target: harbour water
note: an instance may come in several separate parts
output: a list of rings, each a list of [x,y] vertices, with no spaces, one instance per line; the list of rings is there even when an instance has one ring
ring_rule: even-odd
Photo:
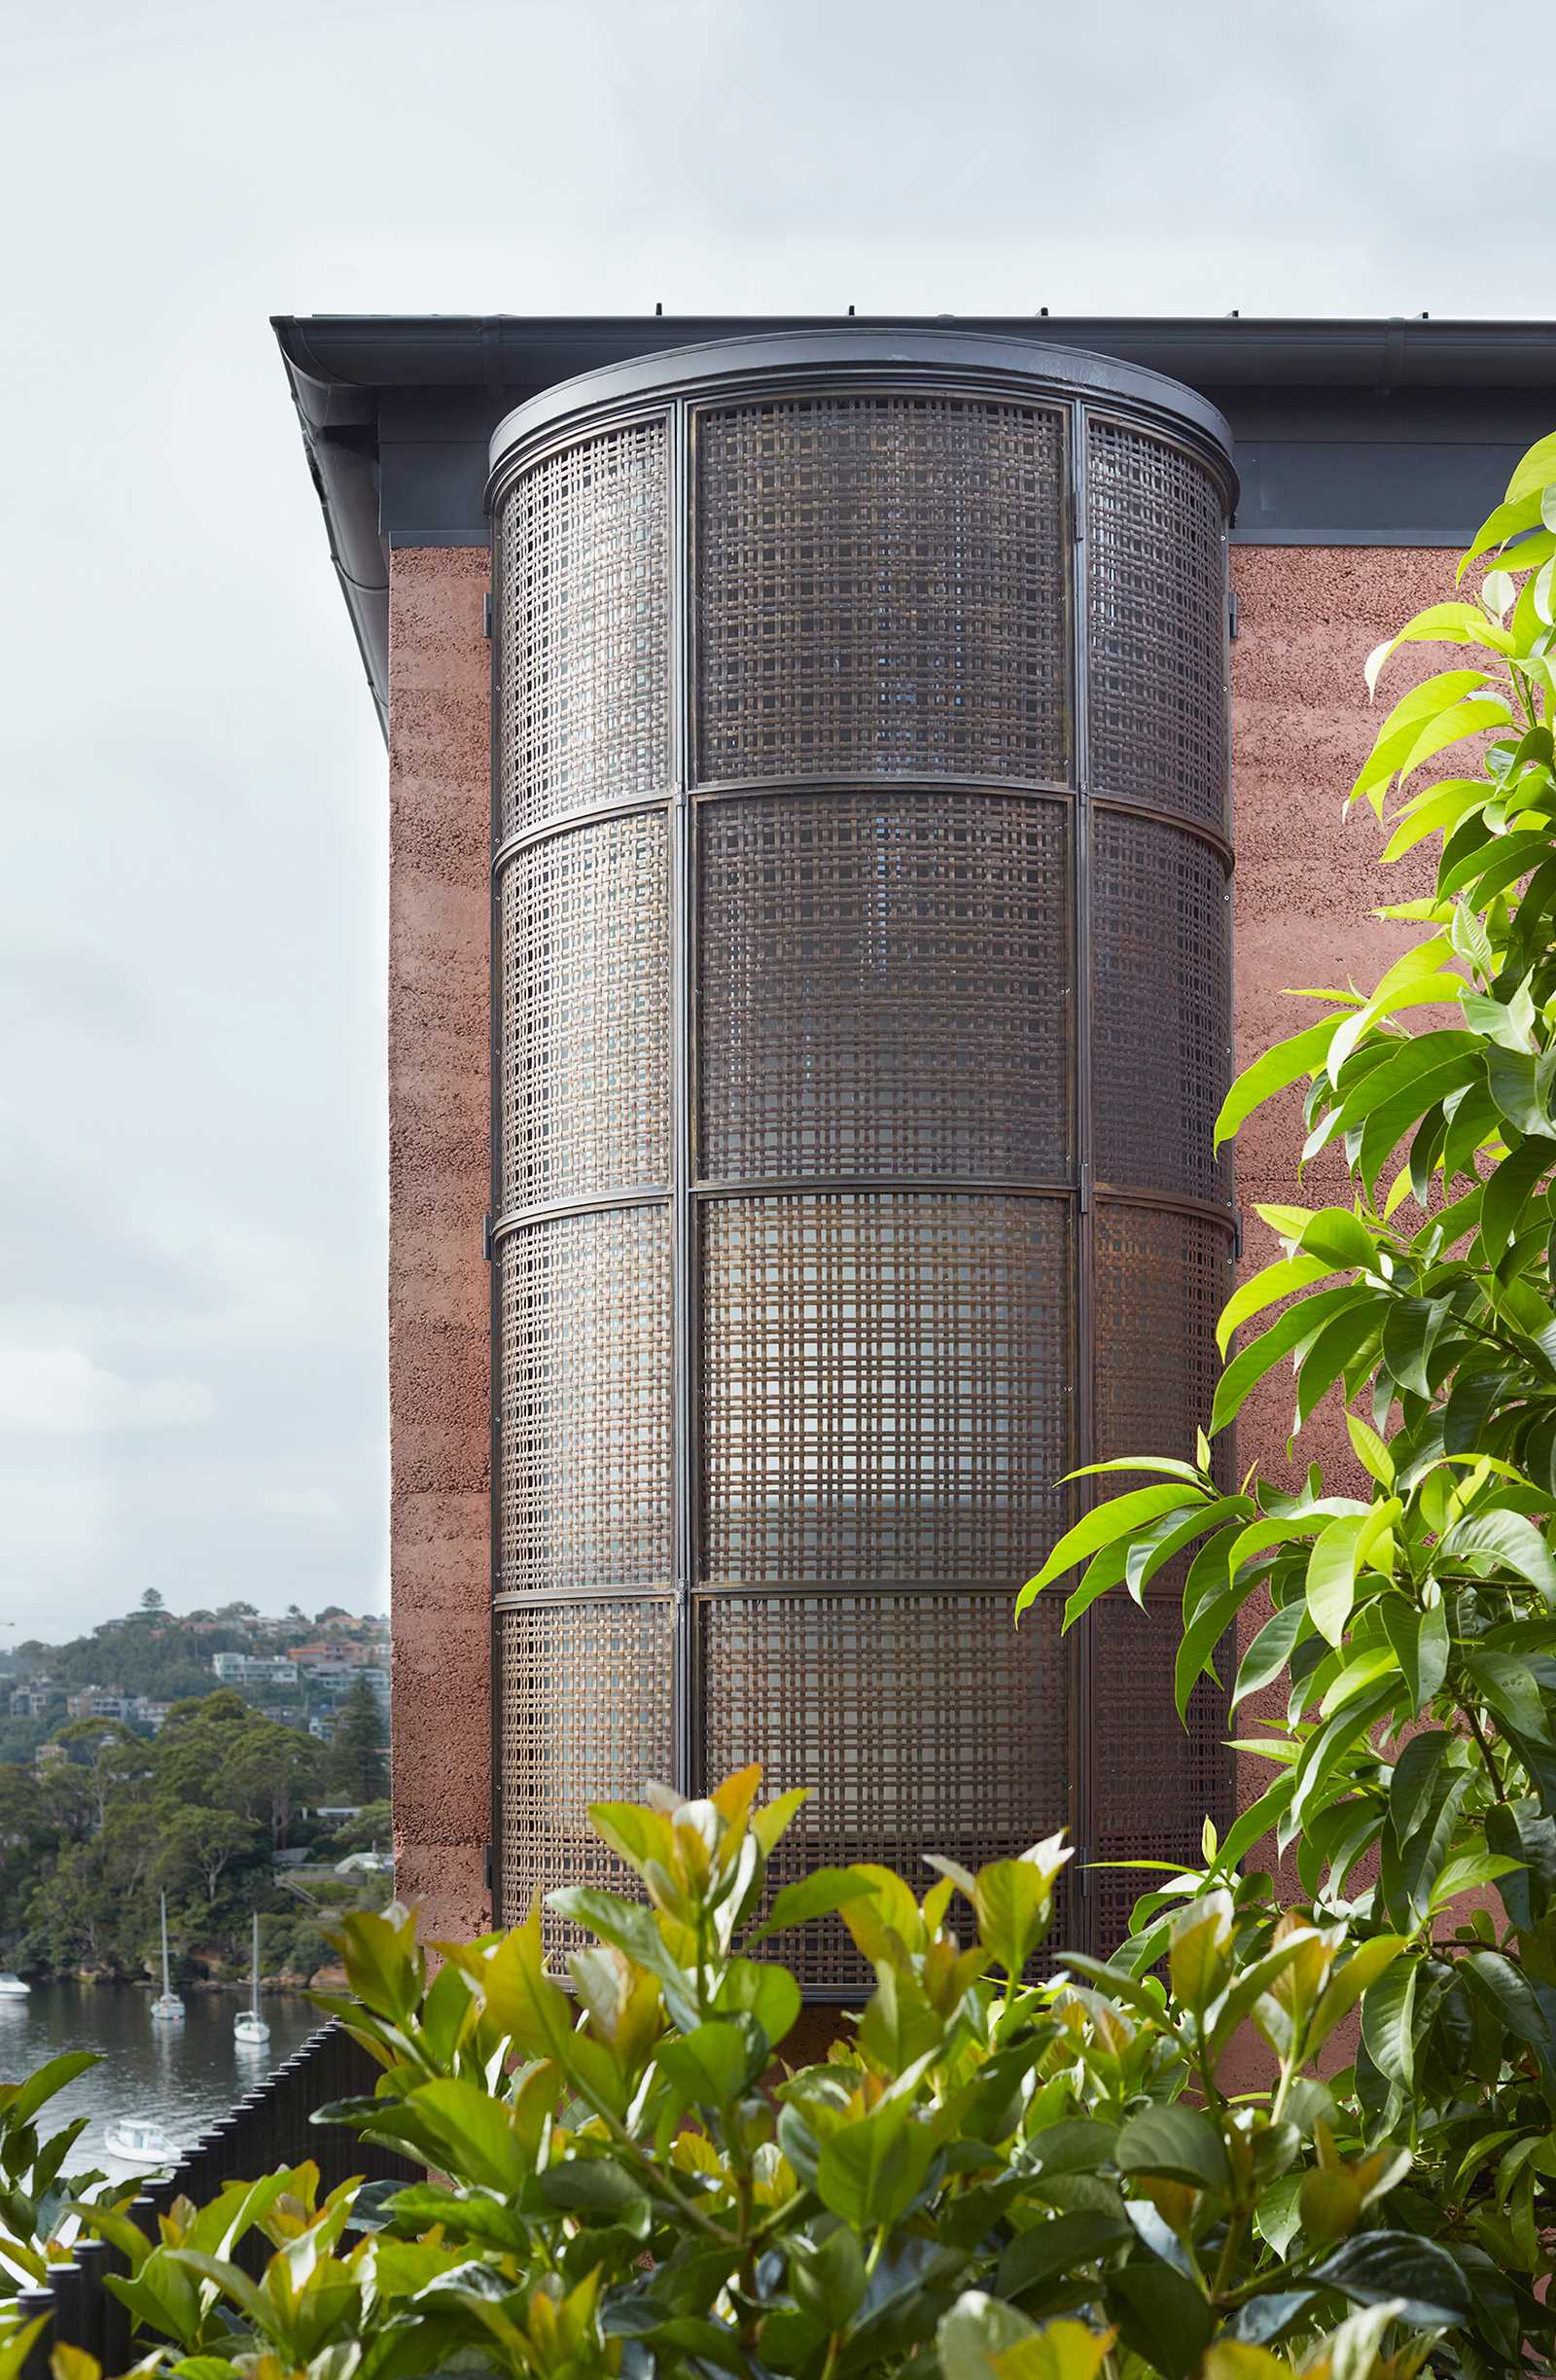
[[[186,2023],[176,2028],[154,2027],[150,2015],[151,1992],[128,1987],[93,1986],[69,1982],[35,1983],[27,2000],[0,1999],[0,2081],[18,2081],[53,2056],[72,2050],[92,2049],[102,2059],[46,2106],[40,2121],[47,2132],[81,2114],[89,2122],[70,2160],[77,2172],[94,2164],[119,2176],[125,2169],[99,2156],[105,2124],[124,2116],[155,2116],[181,2151],[289,2055],[326,2019],[300,1994],[263,1993],[261,2010],[270,2028],[270,2041],[259,2049],[235,2046],[231,2024],[246,1993],[185,1993]]]

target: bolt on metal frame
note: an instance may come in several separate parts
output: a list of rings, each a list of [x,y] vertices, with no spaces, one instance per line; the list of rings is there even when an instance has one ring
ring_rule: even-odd
[[[1190,1231],[1198,1232],[1204,1279],[1185,1291],[1170,1279],[1173,1257],[1150,1259],[1156,1307],[1200,1315],[1228,1268],[1235,1225],[1225,1174],[1202,1184],[1206,1195],[1153,1176],[1149,1143],[1164,1124],[1164,1109],[1123,1119],[1139,1143],[1138,1178],[1098,1177],[1094,1079],[1097,1055],[1094,846],[1100,819],[1146,837],[1134,852],[1149,909],[1164,854],[1193,879],[1200,927],[1212,904],[1229,902],[1229,820],[1137,798],[1092,780],[1092,613],[1100,597],[1089,534],[1096,505],[1089,466],[1094,439],[1117,432],[1138,444],[1144,507],[1146,476],[1188,466],[1219,510],[1220,571],[1198,599],[1215,602],[1215,622],[1197,622],[1222,655],[1218,688],[1202,675],[1185,696],[1152,646],[1149,622],[1140,631],[1140,667],[1162,680],[1164,712],[1220,702],[1220,723],[1190,718],[1187,731],[1222,745],[1222,788],[1226,728],[1225,528],[1235,492],[1224,424],[1193,394],[1152,373],[1063,351],[925,333],[885,339],[877,334],[816,334],[724,342],[585,375],[528,405],[501,425],[493,440],[490,501],[494,517],[493,985],[493,1562],[495,1843],[500,1914],[511,1920],[535,1885],[573,1879],[591,1859],[603,1879],[612,1863],[584,1847],[581,1811],[544,1807],[559,1765],[578,1780],[581,1799],[631,1793],[641,1780],[622,1768],[637,1748],[659,1742],[681,1789],[695,1793],[714,1780],[704,1772],[719,1749],[706,1723],[712,1633],[722,1626],[737,1641],[743,1605],[752,1641],[763,1606],[786,1605],[796,1661],[826,1641],[855,1646],[850,1658],[866,1659],[865,1606],[875,1599],[900,1664],[912,1659],[915,1610],[946,1623],[933,1650],[927,1640],[926,1704],[945,1688],[947,1661],[963,1642],[958,1610],[969,1623],[979,1609],[1008,1628],[1008,1608],[1001,1608],[1023,1571],[975,1578],[954,1568],[949,1575],[842,1575],[837,1558],[820,1559],[811,1578],[708,1574],[708,1231],[809,1201],[840,1246],[850,1236],[845,1209],[853,1213],[855,1267],[874,1217],[888,1270],[904,1265],[912,1226],[902,1220],[941,1204],[942,1237],[954,1242],[953,1223],[974,1230],[978,1214],[990,1222],[990,1244],[1002,1248],[999,1204],[1040,1201],[1060,1216],[1068,1321],[1069,1415],[1065,1468],[1123,1449],[1100,1438],[1097,1405],[1099,1212],[1112,1232],[1181,1226],[1186,1263]],[[1031,1170],[937,1172],[932,1166],[836,1171],[703,1172],[698,1121],[707,1092],[706,1020],[699,1014],[699,897],[707,874],[709,823],[726,804],[755,804],[746,816],[776,818],[779,804],[902,816],[915,798],[970,814],[980,804],[1058,821],[1068,843],[1068,1164],[1034,1174]],[[721,774],[699,743],[699,702],[709,662],[698,635],[700,534],[720,531],[698,509],[707,472],[699,442],[707,425],[746,409],[900,404],[1009,409],[1041,415],[1056,427],[1064,584],[1059,610],[1065,767],[1047,774],[985,775],[930,766],[924,772],[820,765],[814,772]],[[644,1209],[663,1213],[662,1261],[667,1268],[668,1558],[664,1577],[631,1581],[609,1577],[513,1586],[504,1579],[505,1486],[512,1453],[505,1429],[505,1267],[525,1236]],[[505,1159],[512,1102],[513,995],[505,970],[504,894],[515,870],[632,820],[663,819],[666,1077],[662,1165],[654,1180],[621,1180],[514,1203]],[[664,782],[610,796],[603,785],[591,797],[514,825],[505,781],[503,701],[515,672],[531,667],[534,657],[518,650],[507,600],[514,574],[506,557],[511,501],[532,475],[590,448],[591,441],[637,432],[663,445]],[[1078,1887],[1066,1913],[1066,1939],[1094,1943],[1118,1931],[1118,1889],[1089,1890],[1085,1860],[1110,1851],[1110,1829],[1099,1821],[1098,1751],[1113,1765],[1127,1764],[1128,1746],[1097,1743],[1090,1716],[1097,1696],[1095,1622],[1090,1618],[1049,1651],[1052,1694],[1063,1701],[1065,1806],[1047,1814],[1045,1825],[1068,1824],[1080,1852]],[[852,1953],[835,1942],[801,1970],[810,1997],[851,1999],[858,1994]],[[1229,973],[1229,933],[1186,928],[1179,973]],[[1224,1762],[1212,1758],[1203,1717],[1191,1783],[1208,1799],[1224,1803]],[[1223,1046],[1195,1048],[1211,1113],[1230,1064]],[[795,1691],[831,1693],[831,1740],[855,1741],[836,1689],[819,1674],[800,1680]],[[1168,1368],[1183,1369],[1209,1403],[1204,1352],[1167,1350]],[[609,1368],[615,1352],[592,1342],[568,1348],[573,1370]],[[1229,983],[1209,982],[1199,1024],[1229,1014]],[[544,1535],[547,1493],[568,1494],[566,1477],[530,1485],[535,1526]],[[571,1653],[538,1652],[545,1630],[575,1622]],[[1183,1434],[1170,1396],[1149,1442]],[[666,1708],[642,1714],[633,1705],[661,1677]],[[619,952],[598,952],[609,918],[591,917],[598,973]],[[956,1444],[930,1445],[941,1472],[955,1477]],[[608,1541],[630,1522],[632,1494],[603,1527]],[[547,1286],[524,1311],[555,1326]],[[774,1774],[773,1784],[813,1783],[825,1794],[840,1780]],[[895,1856],[900,1846],[860,1841],[852,1856]],[[885,1338],[895,1346],[890,1285],[882,1295]],[[875,1796],[887,1808],[902,1797],[895,1775]],[[564,1078],[546,1084],[550,1116],[569,1083]],[[1145,916],[1147,928],[1172,928],[1167,909]],[[582,1268],[596,1283],[605,1263],[594,1258]],[[573,1459],[584,1467],[597,1450],[578,1444]],[[616,1660],[644,1663],[636,1676],[617,1671]],[[608,1076],[611,1052],[588,1052],[591,1072],[597,1057]],[[863,1526],[855,1518],[840,1529],[848,1544]],[[857,1694],[867,1700],[872,1682],[855,1677]],[[992,1812],[983,1830],[999,1833],[1002,1814]],[[1110,1274],[1104,1304],[1116,1298],[1116,1280]],[[1024,1549],[1035,1568],[1046,1545]],[[582,982],[583,1001],[606,997]],[[1142,1342],[1140,1366],[1149,1370],[1151,1350]],[[1155,1750],[1171,1758],[1172,1745],[1158,1735]],[[568,622],[553,623],[546,634],[566,636]],[[774,1672],[762,1667],[759,1685],[772,1687]],[[849,1275],[848,1299],[858,1299],[858,1278]]]

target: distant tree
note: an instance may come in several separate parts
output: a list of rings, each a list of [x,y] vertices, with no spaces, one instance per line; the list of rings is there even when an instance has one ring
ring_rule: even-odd
[[[148,1744],[119,1721],[85,1719],[70,1722],[56,1731],[53,1740],[70,1750],[73,1761],[87,1769],[95,1810],[95,1825],[99,1829],[105,1823],[109,1801],[150,1779],[154,1762]]]
[[[40,1776],[40,1786],[60,1845],[87,1840],[98,1828],[98,1802],[88,1769],[69,1760],[51,1762]]]
[[[319,1787],[323,1749],[305,1733],[268,1719],[228,1688],[200,1699],[174,1705],[159,1741],[159,1799],[168,1804],[216,1803],[268,1829],[274,1847],[283,1845],[295,1808]]]
[[[25,1940],[31,1952],[53,1966],[65,1968],[89,1961],[128,1974],[144,1971],[144,1943],[157,1912],[149,1876],[159,1846],[159,1836],[143,1805],[128,1801],[112,1807],[106,1824],[85,1840],[70,1845],[29,1901]]]
[[[215,1903],[222,1877],[234,1863],[255,1853],[261,1841],[261,1829],[254,1822],[230,1810],[194,1805],[165,1812],[158,1824],[159,1848],[156,1880],[171,1893],[187,1894],[193,1878],[204,1890],[208,1905]]]
[[[388,1775],[388,1733],[377,1699],[365,1680],[357,1678],[341,1703],[332,1742],[330,1773],[333,1789],[351,1800],[367,1804],[384,1796]]]
[[[43,1787],[30,1768],[8,1764],[0,1767],[0,1935],[5,1935],[19,1921],[26,1894],[48,1865],[57,1846],[57,1827]]]
[[[362,1851],[390,1848],[393,1829],[392,1805],[386,1798],[362,1804],[357,1816],[342,1822],[331,1830],[327,1840],[328,1855],[334,1859]]]
[[[149,1585],[143,1592],[141,1598],[141,1611],[151,1614],[160,1614],[165,1608],[163,1598],[159,1590]]]
[[[230,1620],[253,1619],[259,1616],[258,1608],[246,1601],[234,1601],[218,1608],[215,1616],[220,1619]]]

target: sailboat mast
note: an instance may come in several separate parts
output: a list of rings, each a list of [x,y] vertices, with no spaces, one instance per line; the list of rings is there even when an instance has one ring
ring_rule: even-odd
[[[170,1996],[170,1982],[165,1894],[160,1895],[160,1935],[162,1980],[162,1991],[164,1998]]]
[[[260,1924],[258,1909],[252,1913],[252,1996],[251,2003],[254,2014],[258,2016],[260,2008]]]

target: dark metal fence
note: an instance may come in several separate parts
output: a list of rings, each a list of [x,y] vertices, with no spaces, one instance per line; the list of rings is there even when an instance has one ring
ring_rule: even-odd
[[[313,2125],[312,2111],[338,2099],[371,2092],[378,2070],[366,2050],[335,2021],[321,2028],[194,2144],[168,2175],[148,2184],[127,2209],[139,2228],[155,2237],[159,2219],[181,2196],[201,2205],[228,2184],[311,2159],[319,2168],[321,2197],[354,2175],[370,2181],[417,2179],[420,2169],[391,2152],[363,2142],[347,2127]],[[121,2253],[82,2234],[72,2244],[70,2261],[53,2268],[49,2286],[23,2290],[15,2302],[23,2323],[45,2313],[53,2319],[35,2343],[19,2380],[49,2380],[49,2354],[57,2343],[78,2347],[95,2356],[109,2374],[123,2370],[133,2361],[128,2311],[106,2285],[109,2274],[128,2272]],[[238,2244],[234,2260],[256,2272],[271,2251],[257,2231]]]

